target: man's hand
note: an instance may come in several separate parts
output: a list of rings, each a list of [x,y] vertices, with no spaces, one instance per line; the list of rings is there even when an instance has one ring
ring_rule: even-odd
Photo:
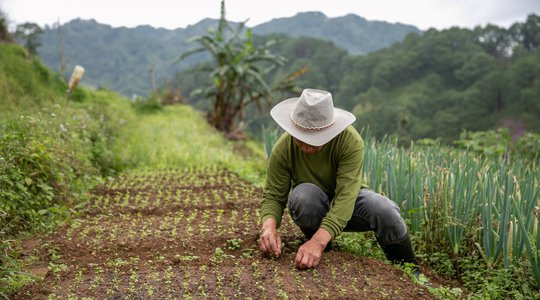
[[[281,238],[277,232],[276,225],[276,220],[269,218],[264,221],[262,225],[261,234],[260,238],[258,241],[259,246],[262,251],[268,253],[275,255],[277,258],[281,253]]]
[[[331,239],[330,233],[324,229],[320,228],[311,239],[302,245],[298,250],[295,262],[296,267],[300,269],[306,269],[316,267],[318,264],[322,255],[323,251],[328,243]]]

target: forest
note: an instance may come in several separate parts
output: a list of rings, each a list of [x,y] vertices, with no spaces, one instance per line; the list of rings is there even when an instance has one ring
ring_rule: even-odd
[[[258,37],[257,42],[262,44],[271,39],[275,40],[272,50],[288,59],[288,63],[271,74],[267,80],[272,81],[303,68],[308,70],[295,80],[298,86],[324,89],[332,92],[336,106],[353,111],[357,118],[356,127],[369,128],[377,138],[395,134],[406,143],[412,140],[433,139],[447,144],[460,138],[463,131],[479,131],[506,127],[514,138],[526,131],[539,132],[540,125],[540,16],[530,15],[525,22],[515,24],[507,29],[491,25],[473,29],[453,28],[439,31],[431,29],[423,33],[411,33],[402,41],[388,48],[363,55],[350,55],[331,43],[307,37],[291,38],[283,35]],[[197,84],[207,79],[204,73],[182,72],[177,75],[175,81],[169,85],[182,91],[188,103],[204,108],[204,100],[190,97]],[[254,131],[265,117],[253,114]],[[272,98],[286,98],[284,94]]]
[[[194,24],[171,30],[146,26],[140,26],[133,28],[115,27],[92,20],[75,19],[65,23],[58,23],[42,28],[41,43],[36,49],[41,59],[51,68],[69,76],[67,69],[62,69],[62,64],[71,69],[75,64],[87,65],[91,63],[93,67],[87,75],[87,85],[109,88],[129,97],[135,95],[146,97],[158,86],[166,83],[178,72],[209,58],[207,55],[195,56],[183,61],[177,61],[177,57],[194,46],[186,41],[192,36],[203,34],[209,29],[216,28],[219,20],[207,18]],[[250,28],[254,35],[264,35],[272,33],[282,33],[288,28],[295,28],[294,32],[288,31],[288,34],[312,37],[330,41],[351,53],[361,54],[384,48],[404,38],[407,33],[419,31],[415,26],[369,21],[354,15],[332,18],[316,12],[304,12],[289,18],[276,19]],[[231,26],[239,23],[230,22]]]
[[[397,135],[403,145],[415,140],[430,139],[447,144],[459,139],[463,132],[507,128],[514,139],[526,132],[540,131],[539,70],[539,16],[533,14],[507,28],[490,25],[468,29],[455,27],[443,30],[430,29],[424,32],[399,24],[381,24],[352,16],[329,18],[319,13],[303,13],[291,18],[279,19],[252,28],[254,44],[262,45],[273,39],[272,52],[287,59],[287,63],[266,76],[266,81],[273,82],[302,69],[302,74],[294,82],[299,89],[309,87],[328,90],[333,93],[336,106],[353,111],[358,118],[357,129],[369,127],[373,135],[380,138],[386,135]],[[133,28],[115,28],[92,21],[78,20],[45,28],[42,43],[36,48],[37,52],[51,68],[63,70],[77,62],[94,66],[87,74],[90,85],[115,90],[129,97],[141,99],[153,92],[172,90],[182,95],[183,101],[207,110],[208,101],[191,93],[210,80],[206,74],[193,71],[210,58],[205,53],[178,60],[180,56],[195,45],[186,41],[193,36],[204,34],[206,29],[217,26],[217,20],[206,19],[194,25],[172,31],[144,26]],[[267,110],[260,114],[253,110],[242,120],[253,134],[257,135],[262,124],[269,127]],[[307,20],[322,19],[326,27],[304,26]],[[371,45],[360,53],[344,41],[351,41],[358,45]],[[284,99],[292,95],[275,92],[271,99]],[[396,32],[388,38],[378,40],[375,35]],[[294,32],[283,34],[285,26],[297,28]],[[63,63],[59,58],[60,45],[64,45]],[[337,34],[344,25],[351,29]]]

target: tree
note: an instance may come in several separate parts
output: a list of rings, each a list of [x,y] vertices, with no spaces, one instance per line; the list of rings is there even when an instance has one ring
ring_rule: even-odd
[[[24,24],[17,25],[15,33],[15,38],[23,43],[24,47],[28,50],[31,55],[37,55],[37,49],[41,44],[41,35],[43,31],[40,26],[34,23],[22,23]]]
[[[522,42],[526,49],[530,51],[537,51],[540,47],[540,16],[534,15],[536,14],[532,14],[528,16],[528,17],[525,23],[521,27],[521,32],[523,41]]]
[[[488,25],[483,28],[477,27],[474,32],[478,35],[478,40],[486,52],[494,57],[499,59],[503,59],[511,56],[513,47],[515,42],[513,37],[511,33],[507,30],[503,28],[500,28],[494,25]]]
[[[60,22],[60,20],[59,20],[54,24],[53,29],[56,30],[58,39],[59,70],[60,74],[64,75],[66,68],[66,64],[64,48],[64,40],[65,34],[63,26]]]
[[[199,52],[209,52],[213,59],[211,67],[207,65],[201,69],[208,72],[211,78],[211,84],[207,87],[197,91],[213,101],[213,109],[208,116],[209,123],[221,132],[230,133],[238,129],[236,125],[237,119],[242,119],[246,106],[255,103],[261,111],[264,102],[271,104],[271,92],[289,86],[287,80],[282,81],[272,89],[263,78],[276,67],[282,65],[286,62],[285,58],[271,53],[269,49],[272,43],[271,41],[260,47],[254,47],[250,28],[245,30],[245,23],[240,23],[236,29],[232,29],[225,18],[225,2],[221,1],[221,14],[217,30],[208,30],[208,34],[191,37],[190,41],[198,43],[200,47],[182,54],[181,59]],[[244,32],[244,39],[240,38]]]
[[[11,36],[8,30],[8,22],[6,17],[2,11],[0,11],[0,42],[4,41],[9,42],[11,41]]]

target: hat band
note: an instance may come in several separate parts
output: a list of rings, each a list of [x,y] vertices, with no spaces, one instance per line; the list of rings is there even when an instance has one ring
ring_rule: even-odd
[[[301,129],[305,131],[320,131],[325,129],[331,126],[335,123],[335,116],[334,119],[328,124],[323,126],[317,127],[310,127],[304,126],[295,121],[293,117],[293,115],[291,112],[290,119],[294,124],[296,126]]]

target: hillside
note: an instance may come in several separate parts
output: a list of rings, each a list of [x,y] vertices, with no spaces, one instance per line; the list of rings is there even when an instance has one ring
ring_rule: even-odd
[[[324,254],[320,265],[315,270],[297,271],[293,262],[296,251],[303,241],[302,235],[286,213],[281,231],[284,244],[283,255],[277,259],[264,256],[257,247],[260,198],[266,162],[259,142],[229,142],[209,126],[198,112],[186,105],[145,108],[144,103],[135,105],[111,91],[78,89],[69,105],[65,100],[65,82],[18,46],[0,44],[1,105],[11,103],[12,110],[1,110],[0,127],[0,253],[0,297],[8,299],[63,298],[172,298],[179,295],[185,298],[294,298],[298,297],[349,298],[461,299],[466,296],[471,299],[536,299],[540,285],[538,232],[536,224],[540,219],[533,213],[538,205],[540,171],[534,162],[493,159],[433,144],[428,147],[417,144],[409,149],[398,148],[392,140],[376,141],[365,135],[365,162],[362,177],[373,189],[395,200],[405,218],[424,271],[432,287],[416,284],[408,268],[400,269],[387,263],[373,233],[344,233],[335,239],[336,248]],[[448,278],[459,279],[461,283],[441,279],[428,266]]]
[[[42,37],[42,44],[38,51],[41,58],[50,68],[58,70],[60,66],[60,39],[64,42],[64,60],[67,66],[66,72],[76,64],[92,67],[86,76],[86,83],[93,86],[109,88],[129,97],[136,95],[148,96],[153,88],[153,81],[159,86],[165,84],[175,73],[204,60],[204,56],[195,56],[175,64],[176,59],[194,45],[186,43],[186,39],[194,35],[204,33],[210,28],[214,27],[217,21],[212,19],[205,19],[188,27],[171,30],[146,26],[139,26],[135,28],[116,28],[90,20],[77,19],[64,24],[60,28],[46,27]],[[322,14],[315,14],[320,21],[315,24],[305,24],[307,14],[300,14],[291,18],[274,20],[257,26],[253,29],[255,33],[287,33],[286,26],[294,26],[293,35],[315,37],[325,40],[333,41],[336,46],[347,49],[353,53],[364,53],[389,46],[401,40],[409,32],[419,32],[415,27],[389,23],[367,21],[361,17],[350,15],[340,18],[328,18]]]
[[[160,298],[180,294],[193,297],[215,296],[272,298],[277,293],[284,296],[307,295],[340,293],[372,298],[398,291],[424,299],[434,299],[426,287],[414,283],[402,271],[378,259],[355,256],[348,252],[334,251],[327,254],[312,280],[302,281],[305,272],[293,268],[294,254],[303,236],[288,218],[282,230],[286,247],[280,260],[265,258],[256,247],[262,176],[265,164],[260,145],[228,142],[206,124],[203,118],[190,107],[183,105],[152,111],[136,111],[128,100],[108,91],[78,90],[69,106],[64,100],[65,82],[16,45],[0,45],[0,57],[9,59],[9,66],[0,65],[0,78],[8,78],[6,72],[19,68],[24,76],[5,81],[0,100],[14,102],[11,111],[3,111],[0,123],[0,172],[0,232],[4,242],[0,246],[0,297],[11,299],[86,297],[125,297]],[[335,277],[338,283],[319,280],[330,276]],[[336,274],[339,265],[349,271]],[[347,285],[353,276],[358,286]],[[443,282],[434,278],[433,283],[438,286]],[[29,78],[30,87],[25,85],[25,78]],[[27,99],[20,103],[12,99]],[[38,100],[39,92],[45,97]]]
[[[275,33],[280,33],[295,37],[299,37],[303,36],[316,38],[333,42],[336,46],[347,50],[352,55],[366,54],[392,45],[394,43],[403,40],[404,37],[410,33],[422,33],[419,29],[414,26],[397,23],[393,24],[381,21],[370,21],[358,15],[350,14],[340,17],[330,18],[320,12],[303,12],[291,17],[274,19],[268,22],[253,27],[253,32],[257,34],[263,35]]]
[[[261,36],[260,43],[272,38],[277,41],[272,50],[288,58],[290,62],[269,76],[268,81],[273,82],[304,67],[307,71],[294,82],[300,87],[318,88],[331,91],[336,106],[354,112],[357,117],[355,124],[359,130],[369,127],[372,134],[379,138],[389,135],[396,135],[405,146],[411,141],[426,138],[437,139],[444,143],[453,143],[464,130],[481,131],[502,127],[509,128],[514,139],[526,131],[539,132],[540,128],[540,38],[540,24],[538,15],[531,15],[523,22],[516,23],[509,30],[491,25],[474,29],[455,28],[440,30],[431,29],[421,35],[412,33],[403,40],[387,48],[364,55],[353,56],[329,42],[307,37],[292,38],[281,35]],[[209,77],[203,72],[184,72],[177,75],[171,85],[189,94],[201,84],[206,85]],[[258,131],[261,123],[272,124],[266,111],[261,115],[252,112],[245,121]],[[204,109],[208,102],[188,96],[187,102]],[[285,99],[294,95],[275,94],[274,99]]]
[[[0,44],[0,95],[2,95],[0,102],[2,108],[0,115],[10,113],[18,110],[22,108],[31,108],[37,105],[49,104],[57,102],[61,98],[65,98],[66,85],[60,77],[50,72],[37,58],[33,57],[23,48],[15,45],[4,44]]]
[[[458,138],[464,130],[479,131],[504,127],[509,129],[514,138],[526,131],[540,132],[540,39],[528,40],[527,36],[538,36],[540,29],[539,17],[531,14],[526,22],[514,24],[509,30],[493,26],[479,27],[474,30],[455,28],[439,31],[430,29],[421,36],[412,34],[403,41],[389,48],[360,57],[353,57],[344,64],[343,75],[336,97],[344,108],[355,111],[358,128],[369,126],[378,138],[393,132],[405,141],[429,138],[450,142]]]
[[[176,72],[198,61],[197,57],[175,64],[175,61],[181,53],[189,49],[190,45],[186,44],[185,40],[190,36],[206,32],[206,29],[214,23],[207,20],[193,26],[189,26],[185,29],[169,30],[147,26],[141,26],[134,28],[114,28],[108,25],[100,24],[93,20],[83,20],[77,19],[63,25],[59,31],[52,28],[45,28],[43,35],[42,45],[39,49],[40,58],[52,69],[59,70],[59,34],[63,35],[64,47],[64,59],[67,67],[66,73],[76,64],[88,67],[89,70],[86,75],[86,84],[90,86],[108,88],[129,97],[138,95],[146,96],[152,91],[152,79],[158,84],[162,84]]]

